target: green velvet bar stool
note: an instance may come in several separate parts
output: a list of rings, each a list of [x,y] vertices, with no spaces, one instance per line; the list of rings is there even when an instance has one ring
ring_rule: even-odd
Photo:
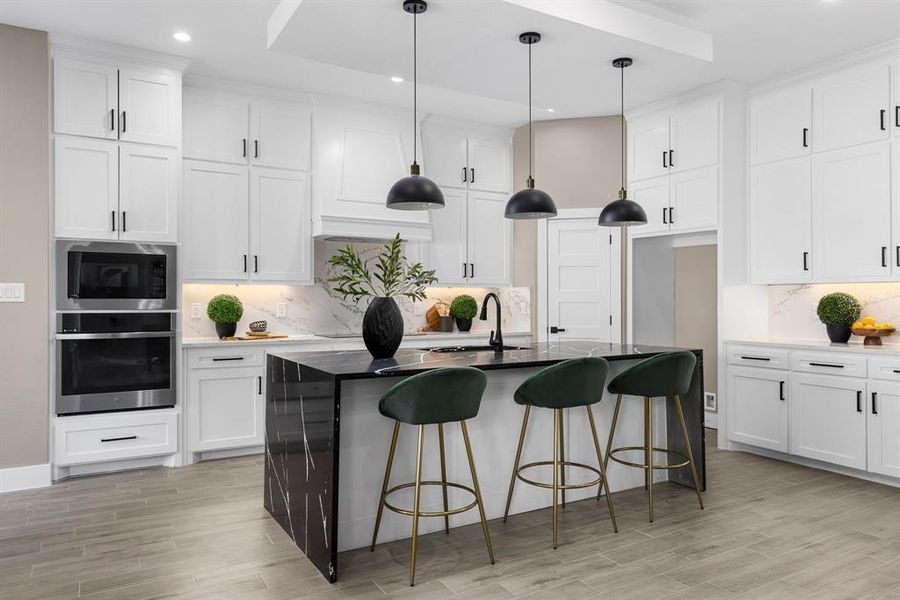
[[[418,523],[420,517],[444,517],[445,529],[449,535],[449,516],[467,511],[477,506],[491,564],[495,562],[479,484],[476,472],[466,421],[477,416],[487,379],[482,371],[469,367],[436,369],[406,378],[388,390],[380,400],[379,413],[395,421],[370,550],[374,551],[384,508],[412,517],[410,572],[410,587],[415,583]],[[401,423],[417,426],[418,434],[415,482],[405,483],[388,488]],[[447,481],[443,424],[459,421],[472,479],[472,487]],[[422,481],[423,446],[425,426],[437,424],[440,455],[441,481]],[[425,485],[442,485],[444,511],[420,511],[421,487]],[[412,510],[396,507],[386,500],[392,492],[414,487],[414,505]],[[474,501],[464,507],[452,509],[448,507],[447,487],[465,490],[473,495]]]
[[[686,350],[664,353],[645,359],[620,374],[609,383],[608,390],[617,396],[607,449],[606,460],[613,460],[621,464],[645,470],[645,487],[648,491],[649,501],[649,522],[654,521],[653,470],[668,470],[690,466],[700,508],[703,509],[703,502],[699,481],[684,417],[681,398],[689,389],[697,361],[695,354]],[[686,455],[671,449],[654,447],[653,443],[652,399],[656,397],[663,397],[673,402],[687,450]],[[644,397],[644,445],[612,448],[622,399],[626,396]],[[682,462],[675,464],[655,464],[654,451],[680,457]],[[634,450],[643,451],[645,463],[637,463],[620,458],[617,454]]]
[[[601,400],[609,366],[607,361],[601,358],[589,357],[568,360],[546,368],[534,374],[519,386],[514,396],[515,403],[526,406],[513,468],[504,515],[504,523],[508,517],[516,480],[535,486],[553,490],[552,534],[553,548],[557,549],[559,500],[562,495],[562,506],[565,507],[565,490],[586,488],[598,485],[598,492],[605,489],[609,513],[614,531],[618,532],[614,509],[607,482],[604,460],[597,434],[591,406]],[[563,409],[585,407],[598,461],[598,468],[585,464],[566,461],[564,453]],[[553,461],[538,461],[520,466],[522,450],[532,407],[551,409],[554,416]],[[577,467],[593,472],[598,477],[590,482],[565,484],[565,467]],[[532,467],[553,465],[553,484],[536,481],[525,477],[522,472]]]

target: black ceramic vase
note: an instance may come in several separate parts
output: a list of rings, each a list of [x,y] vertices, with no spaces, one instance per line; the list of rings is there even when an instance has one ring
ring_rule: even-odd
[[[233,337],[236,332],[237,322],[226,323],[222,323],[216,322],[215,327],[216,332],[220,339],[228,337]]]
[[[829,339],[833,343],[847,343],[851,336],[851,326],[849,325],[826,324],[826,328]]]
[[[471,330],[472,324],[472,319],[465,319],[457,317],[455,319],[458,331],[463,332],[467,332]]]
[[[367,349],[375,359],[389,358],[393,357],[402,340],[403,334],[403,321],[401,313],[394,299],[386,297],[374,297],[371,302],[363,318],[363,339]]]

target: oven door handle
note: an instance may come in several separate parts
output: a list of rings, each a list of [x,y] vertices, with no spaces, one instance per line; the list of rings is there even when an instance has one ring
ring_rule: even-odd
[[[147,338],[171,338],[175,336],[175,331],[152,331],[150,332],[119,332],[97,333],[57,333],[57,339],[62,341],[69,340],[108,339],[124,339]]]

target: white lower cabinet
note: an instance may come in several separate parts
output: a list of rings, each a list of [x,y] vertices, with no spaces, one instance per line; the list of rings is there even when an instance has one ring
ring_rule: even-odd
[[[864,379],[800,373],[793,373],[792,378],[790,412],[790,450],[792,454],[862,470],[866,469],[866,457],[867,453],[865,401],[866,383]]]
[[[188,371],[188,429],[189,449],[192,453],[264,445],[265,420],[263,386],[265,371],[264,365],[250,366],[218,366],[240,364],[245,360],[241,357],[216,356],[212,358],[210,368],[195,368]]]
[[[900,478],[900,382],[870,380],[868,384],[868,444],[868,470],[871,472]]]
[[[178,450],[178,415],[176,409],[162,409],[78,416],[57,417],[54,421],[54,466],[59,467],[171,454]]]
[[[789,373],[781,370],[733,366],[729,370],[727,384],[727,396],[729,400],[727,420],[727,433],[730,440],[788,453],[788,424],[789,420],[787,396],[790,388]]]

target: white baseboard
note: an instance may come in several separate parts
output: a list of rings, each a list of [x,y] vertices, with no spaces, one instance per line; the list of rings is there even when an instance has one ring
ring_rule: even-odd
[[[19,467],[0,469],[0,493],[46,487],[50,486],[51,482],[51,474],[50,463]]]

